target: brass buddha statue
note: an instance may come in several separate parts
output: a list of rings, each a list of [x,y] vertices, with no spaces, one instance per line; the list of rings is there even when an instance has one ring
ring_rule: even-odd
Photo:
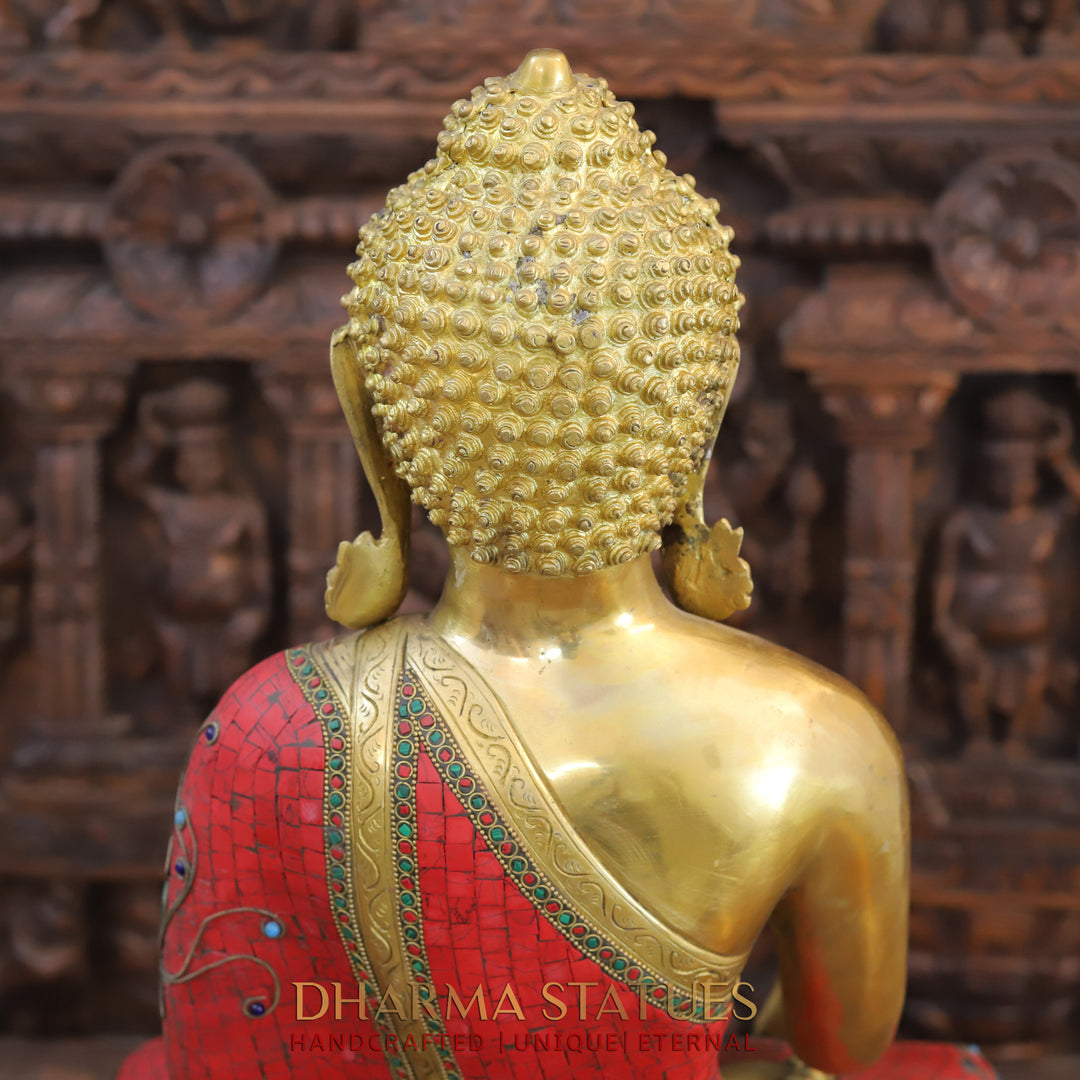
[[[538,49],[508,78],[489,79],[446,117],[436,156],[398,188],[361,232],[346,325],[332,339],[332,374],[382,517],[382,534],[344,543],[328,580],[327,610],[352,633],[267,659],[236,684],[201,729],[176,804],[162,932],[163,1036],[127,1062],[123,1080],[376,1077],[553,1077],[717,1078],[731,1015],[744,1018],[764,1004],[740,978],[750,950],[768,923],[779,955],[782,997],[765,1010],[780,1041],[736,1039],[732,1076],[850,1074],[872,1078],[993,1076],[969,1050],[891,1047],[904,996],[908,891],[907,783],[890,728],[856,689],[820,667],[718,621],[750,601],[738,530],[702,521],[701,485],[738,363],[736,265],[716,205],[675,174],[603,80],[573,73],[561,53]],[[394,616],[405,591],[411,499],[445,532],[453,558],[444,594],[431,615]],[[659,549],[670,601],[654,575],[650,553]]]

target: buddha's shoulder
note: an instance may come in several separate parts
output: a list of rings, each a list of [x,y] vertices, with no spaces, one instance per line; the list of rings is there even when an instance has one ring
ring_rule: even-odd
[[[690,617],[681,625],[682,643],[672,682],[694,725],[697,737],[746,747],[755,758],[774,756],[769,752],[779,750],[830,772],[851,770],[856,763],[877,773],[900,776],[904,768],[901,750],[890,725],[859,688],[843,677],[817,663],[787,649],[737,629]]]
[[[239,676],[223,694],[204,726],[218,739],[226,735],[250,745],[261,740],[272,740],[280,731],[308,725],[331,703],[338,709],[354,694],[358,678],[371,675],[381,667],[391,667],[396,656],[394,649],[401,628],[392,624],[384,624],[367,630],[344,633],[326,640],[299,645],[270,655]]]
[[[185,770],[184,786],[190,801],[193,791],[233,792],[243,790],[248,798],[270,798],[276,789],[276,778],[320,766],[323,752],[323,727],[310,684],[315,677],[307,649],[290,649],[270,655],[239,676],[223,694],[197,733]]]

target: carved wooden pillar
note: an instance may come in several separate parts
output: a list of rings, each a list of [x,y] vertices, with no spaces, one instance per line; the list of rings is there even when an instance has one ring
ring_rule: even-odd
[[[905,731],[914,609],[916,558],[912,532],[912,473],[914,452],[930,442],[935,422],[956,383],[949,375],[923,375],[921,381],[890,384],[833,381],[823,374],[813,380],[822,393],[825,406],[836,419],[848,453],[845,521],[846,531],[844,613],[844,671],[888,718],[901,737]]]
[[[127,372],[102,369],[63,373],[27,364],[12,379],[14,394],[27,413],[35,441],[32,625],[35,652],[39,660],[37,713],[41,720],[77,725],[85,735],[104,722],[107,712],[102,611],[100,503],[100,440],[114,425],[125,397]]]
[[[288,436],[288,600],[290,641],[313,640],[329,636],[334,630],[324,612],[325,575],[334,562],[339,541],[353,538],[358,529],[358,457],[327,371],[320,369],[310,374],[265,370],[260,375],[266,394],[286,425]]]

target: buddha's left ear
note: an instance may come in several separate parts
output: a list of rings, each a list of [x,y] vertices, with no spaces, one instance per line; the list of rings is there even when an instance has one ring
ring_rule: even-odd
[[[717,622],[749,606],[753,586],[749,564],[739,556],[743,533],[743,528],[734,529],[726,519],[722,519],[710,528],[704,522],[703,497],[705,480],[734,379],[733,371],[729,391],[718,414],[715,425],[706,444],[699,469],[688,478],[686,489],[671,524],[663,531],[662,566],[665,582],[679,608]]]
[[[365,476],[374,494],[381,519],[381,534],[377,539],[366,530],[353,540],[340,542],[335,567],[328,572],[325,602],[329,618],[356,630],[380,622],[394,613],[404,598],[408,584],[408,563],[410,532],[410,494],[407,485],[394,473],[391,461],[383,445],[371,409],[371,402],[353,339],[348,334],[348,327],[342,327],[334,333],[331,344],[331,366],[334,383],[358,452]]]

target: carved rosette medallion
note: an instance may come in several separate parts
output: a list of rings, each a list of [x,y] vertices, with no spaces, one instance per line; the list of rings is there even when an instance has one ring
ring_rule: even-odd
[[[120,175],[111,194],[103,235],[105,254],[120,290],[132,306],[159,321],[192,325],[222,322],[238,312],[260,292],[273,266],[279,243],[274,219],[275,197],[263,179],[245,160],[231,150],[209,141],[160,144],[138,155]]]
[[[953,294],[975,315],[1006,331],[1029,327],[1080,329],[1076,310],[1080,295],[1080,168],[1048,151],[1035,149],[1003,152],[985,157],[963,172],[938,202],[934,212],[933,247],[939,273]]]

